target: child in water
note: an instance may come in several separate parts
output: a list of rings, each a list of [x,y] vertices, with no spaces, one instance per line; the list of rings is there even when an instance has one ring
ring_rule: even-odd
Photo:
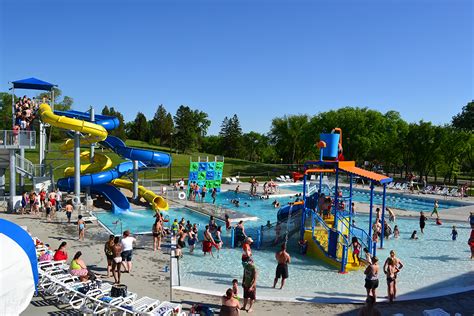
[[[410,238],[410,239],[417,240],[418,239],[417,235],[417,231],[415,230],[414,230]]]
[[[455,241],[456,241],[458,233],[456,229],[456,226],[453,226],[451,236],[452,234],[452,240]]]
[[[399,238],[400,232],[398,226],[399,225],[395,225],[394,230],[394,238]]]
[[[369,252],[368,248],[364,248],[363,250],[365,254],[365,260],[369,265],[372,264],[372,258],[370,253]]]

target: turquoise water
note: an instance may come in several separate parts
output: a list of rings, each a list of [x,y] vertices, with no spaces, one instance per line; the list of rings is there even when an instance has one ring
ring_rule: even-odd
[[[394,249],[405,265],[398,278],[399,299],[418,298],[451,293],[464,289],[474,288],[474,260],[469,260],[470,252],[467,243],[470,231],[469,223],[456,223],[459,234],[457,242],[451,240],[452,223],[445,222],[442,226],[435,225],[434,220],[428,220],[424,235],[420,233],[417,219],[398,218],[391,226],[398,225],[401,233],[400,238],[386,240],[384,249],[378,250],[377,255],[383,263],[390,249]],[[257,297],[265,299],[309,301],[334,301],[352,299],[362,301],[365,297],[363,270],[339,275],[336,270],[316,260],[299,254],[296,240],[289,240],[288,248],[292,259],[289,270],[290,276],[283,290],[275,290],[271,288],[276,266],[274,256],[276,248],[270,248],[252,251],[259,274]],[[224,248],[213,258],[209,256],[204,257],[200,251],[190,255],[188,249],[184,248],[184,257],[180,260],[181,286],[188,287],[201,291],[222,295],[231,284],[231,279],[236,278],[240,281],[242,276],[242,267],[240,261],[241,249],[230,249],[230,233],[223,230]],[[242,206],[246,202],[250,207],[231,207],[237,210],[257,216],[258,220],[244,223],[251,236],[259,226],[265,224],[267,220],[275,221],[277,209],[271,206],[272,200],[260,200],[241,193],[227,192],[218,195],[217,204],[231,206],[231,199],[238,198]],[[135,211],[118,215],[107,212],[95,213],[98,219],[116,233],[120,233],[120,225],[112,224],[120,219],[124,230],[129,229],[133,232],[150,232],[154,219],[154,211]],[[184,218],[198,224],[200,228],[199,239],[202,240],[203,227],[208,223],[209,217],[185,208],[175,208],[163,213],[171,220]],[[354,218],[357,226],[368,230],[368,216],[358,215]],[[386,295],[385,281],[382,274],[378,292],[381,297]],[[412,230],[418,230],[419,240],[409,240]],[[201,243],[196,246],[199,251]]]
[[[388,207],[412,211],[423,211],[427,212],[433,210],[434,201],[432,199],[424,198],[420,196],[400,194],[396,193],[386,193],[386,204]],[[370,203],[370,191],[357,189],[353,189],[353,201],[368,204]],[[443,200],[442,196],[438,201],[439,205],[439,209],[446,209],[470,205],[471,204],[455,201],[451,201]],[[302,193],[303,185],[282,186],[282,188],[290,190],[295,192]],[[374,192],[374,204],[378,206],[382,205],[382,194],[378,192]],[[343,196],[348,196],[349,192],[347,188],[342,188]]]
[[[103,224],[111,231],[115,234],[121,234],[121,231],[130,230],[132,234],[151,233],[151,228],[154,223],[155,219],[154,215],[156,211],[150,210],[139,210],[137,211],[126,212],[118,214],[114,214],[111,212],[98,212],[94,214],[98,219]],[[209,217],[205,215],[192,211],[186,208],[174,208],[162,213],[166,218],[172,222],[175,219],[181,220],[183,217],[188,220],[193,224],[195,223],[203,227],[209,222]],[[218,220],[217,224],[225,225],[224,223]]]

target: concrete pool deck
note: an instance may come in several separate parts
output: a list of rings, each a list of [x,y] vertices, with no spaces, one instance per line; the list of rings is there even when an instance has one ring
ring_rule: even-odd
[[[105,270],[105,258],[103,254],[103,245],[108,235],[101,226],[95,223],[88,225],[86,229],[86,239],[83,243],[76,240],[77,228],[74,224],[67,225],[64,213],[59,213],[56,221],[48,223],[42,218],[26,215],[7,214],[2,212],[0,217],[28,227],[29,231],[34,235],[47,242],[54,248],[62,241],[68,241],[68,253],[71,258],[76,251],[82,250],[85,263],[96,273],[103,275]],[[136,292],[141,296],[149,296],[162,300],[170,300],[169,274],[162,271],[162,267],[169,264],[169,255],[161,252],[154,253],[152,249],[152,236],[140,236],[134,255],[134,272],[130,274],[122,274],[123,283],[127,284],[129,290]],[[394,304],[380,303],[376,304],[385,316],[397,313],[402,313],[406,315],[421,315],[424,309],[442,308],[452,314],[458,312],[464,315],[470,315],[474,309],[474,291],[430,299],[400,302],[396,301]],[[361,304],[331,304],[309,303],[302,301],[296,303],[258,300],[255,305],[254,315],[356,315]],[[34,297],[28,308],[22,315],[77,315],[76,311],[67,308],[48,298]],[[218,296],[187,292],[174,289],[172,301],[184,304],[185,310],[189,311],[190,306],[195,303],[202,303],[215,307],[220,306],[220,297]],[[382,287],[379,292],[383,297],[386,291]]]

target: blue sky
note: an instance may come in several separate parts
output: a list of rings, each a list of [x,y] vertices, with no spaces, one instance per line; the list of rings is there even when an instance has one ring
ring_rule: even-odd
[[[216,1],[142,1],[43,1],[1,0],[0,5],[0,91],[7,91],[9,81],[33,76],[58,84],[64,94],[74,97],[76,110],[84,110],[93,105],[100,109],[105,105],[114,106],[124,114],[127,120],[133,119],[139,109],[151,118],[160,103],[174,114],[179,105],[184,104],[207,112],[212,122],[209,133],[216,134],[225,115],[238,114],[244,131],[268,132],[272,117],[300,113],[312,114],[345,106],[364,106],[384,112],[391,109],[398,110],[407,121],[428,120],[438,124],[447,123],[473,96],[473,9],[471,1],[466,0],[328,1]]]

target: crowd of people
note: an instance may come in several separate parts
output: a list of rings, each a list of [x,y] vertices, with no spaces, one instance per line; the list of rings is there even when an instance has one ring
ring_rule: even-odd
[[[46,189],[42,189],[38,192],[31,190],[30,192],[24,191],[21,196],[19,212],[21,214],[30,213],[36,216],[40,216],[43,212],[49,222],[55,217],[57,211],[61,211],[63,208],[62,201],[63,203],[63,195],[61,191],[57,188],[49,192],[48,193]],[[66,205],[65,209],[67,212],[69,222],[70,222],[71,214],[72,210],[71,201],[68,201],[68,205]]]
[[[25,130],[30,130],[33,122],[36,117],[36,113],[39,106],[35,97],[33,99],[29,98],[25,95],[19,99],[15,104],[15,118],[14,131]]]

